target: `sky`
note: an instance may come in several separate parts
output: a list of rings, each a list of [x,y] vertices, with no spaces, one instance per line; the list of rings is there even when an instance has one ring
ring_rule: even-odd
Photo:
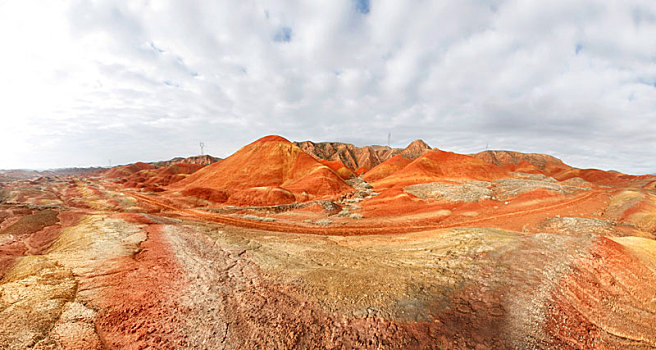
[[[402,147],[419,138],[440,149],[471,154],[488,148],[552,154],[576,167],[614,169],[633,174],[656,173],[656,1],[562,1],[455,1],[341,0],[319,1],[66,1],[0,0],[0,169],[114,165],[200,154],[199,142],[205,143],[205,153],[226,157],[244,145],[271,133],[293,140],[336,141],[359,145],[386,144],[390,132],[392,147]]]

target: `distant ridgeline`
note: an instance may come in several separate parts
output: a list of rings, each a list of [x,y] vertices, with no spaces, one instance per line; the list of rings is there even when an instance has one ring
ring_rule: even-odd
[[[0,182],[6,182],[20,180],[24,180],[41,177],[58,177],[74,175],[90,174],[104,170],[104,168],[98,167],[90,167],[88,168],[72,168],[50,169],[41,171],[24,169],[0,170]]]
[[[169,166],[178,163],[194,164],[201,165],[205,166],[216,162],[222,159],[221,158],[210,156],[212,155],[200,155],[196,156],[193,156],[185,158],[181,157],[177,157],[167,161],[152,162],[148,164],[154,164],[157,167]]]

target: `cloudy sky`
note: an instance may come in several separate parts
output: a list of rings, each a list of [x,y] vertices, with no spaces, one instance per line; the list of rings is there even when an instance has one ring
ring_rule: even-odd
[[[166,159],[200,153],[198,142],[204,141],[206,153],[224,157],[257,138],[276,133],[292,140],[339,141],[360,145],[385,144],[391,131],[393,146],[400,147],[420,137],[434,147],[468,154],[489,148],[553,154],[573,166],[620,170],[631,173],[656,172],[656,2],[644,1],[466,1],[331,0],[327,1],[64,1],[0,0],[0,168],[39,168],[102,165]]]

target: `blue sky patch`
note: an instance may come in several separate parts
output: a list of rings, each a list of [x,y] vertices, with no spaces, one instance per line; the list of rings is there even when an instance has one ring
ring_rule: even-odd
[[[363,14],[368,14],[370,11],[370,1],[368,0],[353,0],[354,2],[355,10]]]
[[[293,30],[289,27],[284,26],[286,27],[281,27],[276,33],[274,37],[274,41],[279,42],[287,42],[291,41],[292,31]]]

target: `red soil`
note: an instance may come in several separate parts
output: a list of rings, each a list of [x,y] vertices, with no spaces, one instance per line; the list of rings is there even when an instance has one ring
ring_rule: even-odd
[[[362,202],[362,206],[366,217],[370,218],[375,217],[392,217],[396,215],[406,215],[433,211],[441,209],[453,207],[453,204],[447,204],[443,203],[436,205],[430,205],[425,201],[403,191],[403,188],[393,188],[384,191],[379,195],[369,200]]]
[[[529,169],[534,168],[543,173],[552,173],[570,168],[570,167],[557,158],[546,154],[525,153],[510,151],[504,151],[488,150],[473,155],[473,156],[491,164],[501,166],[512,171],[525,172],[518,169],[524,168]],[[530,168],[527,164],[531,164]]]
[[[582,169],[574,168],[564,163],[559,159],[548,155],[505,151],[486,151],[474,155],[474,156],[492,164],[500,165],[508,171],[530,173],[541,173],[555,178],[560,181],[578,177],[595,184],[611,186],[624,186],[628,184],[632,181],[641,180],[648,180],[650,176],[636,176],[628,175],[613,171],[605,171],[597,169]]]
[[[556,348],[605,348],[609,349],[630,348],[650,348],[656,344],[656,317],[648,305],[653,305],[654,291],[643,287],[656,285],[656,274],[629,250],[620,244],[601,236],[591,249],[590,254],[575,262],[569,275],[562,279],[558,289],[553,292],[545,327]],[[650,335],[650,339],[645,339],[643,335]]]
[[[333,198],[341,194],[351,191],[352,187],[345,182],[331,170],[326,167],[316,167],[308,175],[289,182],[283,183],[281,187],[291,191],[299,198],[307,198],[302,201],[311,199],[328,198]],[[315,198],[310,197],[303,193],[310,194],[317,197]]]
[[[644,199],[639,202],[631,206],[624,211],[621,216],[619,221],[621,222],[625,222],[631,216],[638,213],[643,212],[650,212],[651,210],[649,209],[654,209],[649,200],[648,199]]]
[[[185,179],[174,184],[169,188],[176,190],[197,187],[221,190],[230,196],[238,192],[256,187],[279,187],[291,192],[298,198],[321,198],[337,196],[352,189],[344,180],[328,167],[323,165],[290,142],[279,136],[267,136],[244,147],[229,157],[219,162],[203,168]]]
[[[643,186],[642,188],[648,190],[656,191],[656,180],[652,181],[651,181],[644,185]]]
[[[28,235],[30,235],[48,226],[53,225],[58,222],[58,212],[53,210],[44,210],[21,218],[14,224],[4,229],[0,234],[7,235],[11,235],[17,238]]]
[[[456,214],[446,218],[440,223],[444,227],[452,227],[456,226],[469,227],[494,227],[512,231],[522,231],[525,227],[539,233],[539,225],[544,219],[558,215],[563,216],[592,217],[608,205],[609,201],[607,194],[600,191],[587,191],[571,196],[558,195],[542,189],[525,193],[509,201],[507,205],[493,201],[484,201],[477,203],[469,203],[457,208],[459,212],[466,211],[475,211],[479,213],[476,217],[464,218]]]
[[[396,155],[375,167],[368,172],[363,177],[364,180],[368,182],[373,182],[384,178],[395,173],[400,170],[404,168],[413,161],[401,155]]]
[[[129,194],[143,201],[143,205],[160,207],[178,214],[230,225],[271,231],[312,234],[324,234],[345,236],[413,232],[450,227],[496,227],[519,232],[526,226],[533,227],[545,219],[556,215],[589,217],[606,207],[609,203],[608,194],[602,191],[587,191],[574,196],[560,196],[541,201],[530,201],[524,204],[514,200],[507,205],[502,205],[498,202],[489,200],[480,202],[463,204],[444,202],[427,203],[402,192],[401,188],[393,188],[382,193],[373,200],[362,202],[365,218],[380,217],[380,221],[362,221],[357,224],[345,226],[313,227],[303,226],[292,223],[274,222],[262,222],[225,215],[215,214],[197,210],[191,210],[178,207],[173,203],[165,203],[150,196],[145,196],[134,193]],[[428,214],[420,217],[409,217],[401,220],[389,221],[385,217],[426,213]],[[427,213],[444,209],[453,210],[452,215],[431,215]],[[479,215],[472,217],[463,213],[469,211],[480,211]],[[400,197],[394,198],[395,193]]]
[[[25,216],[1,232],[2,235],[10,235],[14,237],[13,241],[0,245],[0,280],[4,274],[13,264],[16,258],[23,256],[41,254],[47,250],[57,238],[62,228],[75,224],[81,217],[83,213],[73,211],[59,212],[51,210],[46,210]]]
[[[315,202],[303,207],[295,210],[295,212],[304,213],[302,212],[309,213],[323,213],[329,215],[333,215],[338,214],[341,210],[343,206],[336,204],[328,208],[317,202]]]
[[[500,166],[504,169],[510,172],[517,172],[533,174],[544,174],[544,171],[543,171],[539,169],[535,166],[527,161],[520,161],[519,163],[515,164],[510,163]]]
[[[281,187],[255,187],[233,193],[228,200],[226,204],[241,206],[269,206],[281,204],[287,204],[294,203],[296,199],[293,193]]]
[[[140,171],[147,169],[154,169],[155,167],[154,165],[141,162],[136,163],[122,166],[118,166],[110,169],[104,173],[104,176],[108,178],[125,177],[129,176]]]
[[[144,191],[159,192],[163,191],[160,187],[169,185],[185,178],[204,166],[200,164],[178,163],[155,169],[144,169],[130,175],[120,180],[126,187],[139,188],[146,190]]]
[[[183,175],[191,174],[203,167],[203,165],[197,164],[178,163],[165,167],[157,169],[155,177],[152,178],[145,183],[155,183],[161,185],[166,185],[182,179],[186,176],[180,176]]]
[[[559,194],[542,189],[524,193],[512,199],[512,206],[508,207],[501,202],[490,200],[469,203],[465,202],[456,203],[439,201],[423,200],[405,192],[400,188],[395,187],[384,191],[379,195],[362,203],[365,218],[372,218],[401,217],[405,215],[412,215],[436,212],[432,217],[428,216],[423,220],[428,220],[436,225],[441,224],[451,226],[454,221],[466,226],[469,221],[475,220],[476,224],[484,220],[493,222],[496,215],[511,213],[519,209],[521,214],[526,209],[536,208],[540,209],[547,203],[567,202],[571,200]],[[526,224],[522,219],[512,218],[512,230],[521,230],[522,226]],[[468,212],[478,212],[476,219],[461,215]],[[448,210],[448,216],[439,214],[438,210]],[[500,223],[501,227],[507,227],[506,223]],[[532,202],[537,204],[523,206]],[[521,207],[521,209],[514,208]]]
[[[96,331],[105,347],[121,349],[167,348],[179,348],[187,345],[184,339],[184,334],[179,333],[180,325],[184,322],[181,318],[183,308],[177,301],[184,289],[186,278],[183,270],[178,264],[169,244],[165,239],[159,225],[151,225],[146,228],[148,239],[141,244],[141,251],[132,258],[127,257],[115,262],[113,270],[117,272],[96,278],[93,283],[107,287],[100,290],[101,295],[93,301],[103,310],[98,314],[96,322]],[[94,287],[82,285],[82,290]]]
[[[228,199],[228,195],[225,191],[221,190],[217,190],[209,188],[195,187],[185,188],[181,193],[186,196],[194,197],[216,203],[225,203]]]
[[[269,135],[261,138],[252,143],[257,143],[276,142],[290,143],[290,141],[285,138],[278,135]]]
[[[321,164],[325,165],[331,169],[341,177],[342,179],[347,180],[355,176],[356,176],[353,172],[352,170],[347,167],[339,160],[320,160]]]
[[[26,246],[20,242],[11,242],[0,246],[0,281],[4,275],[13,265],[16,258],[22,256],[26,254],[27,250]]]
[[[446,179],[477,180],[494,180],[502,178],[510,177],[508,171],[498,166],[483,161],[475,157],[448,152],[435,149],[426,153],[397,172],[385,178],[374,183],[374,187],[386,187],[399,186],[403,187],[414,184],[433,182]]]
[[[368,169],[364,167],[361,167],[355,170],[355,174],[358,176],[360,176],[364,174],[369,171]]]
[[[606,185],[610,186],[617,185],[624,185],[627,181],[620,178],[620,174],[612,172],[609,172],[597,169],[583,169],[571,168],[555,172],[550,175],[559,181],[563,181],[571,178],[578,177],[590,182],[601,185]]]

